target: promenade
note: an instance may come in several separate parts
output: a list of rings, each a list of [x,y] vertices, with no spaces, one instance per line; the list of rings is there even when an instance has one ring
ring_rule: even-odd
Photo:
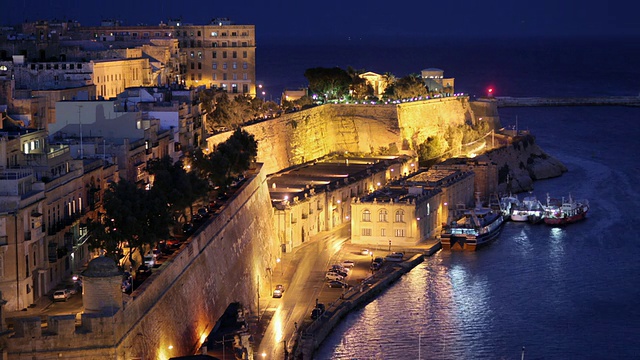
[[[333,264],[345,260],[352,260],[355,264],[346,280],[350,287],[346,289],[328,287],[324,280],[325,269],[320,269],[322,276],[313,280],[314,284],[308,286],[318,289],[313,299],[295,298],[296,308],[302,304],[305,310],[296,314],[294,327],[290,333],[286,331],[280,339],[280,346],[276,349],[270,347],[269,343],[272,338],[270,334],[281,321],[280,311],[288,312],[281,307],[293,306],[279,299],[265,299],[266,303],[260,314],[249,323],[255,346],[254,359],[261,359],[263,350],[266,358],[312,359],[315,351],[340,321],[352,311],[365,306],[407,272],[422,262],[425,256],[429,256],[441,248],[438,240],[433,239],[410,248],[392,246],[390,252],[388,247],[383,249],[369,248],[365,245],[353,244],[349,241],[343,242],[341,248],[331,257]],[[300,252],[285,254],[284,260],[285,268],[279,276],[274,273],[273,284],[284,284],[285,288],[284,298],[299,295],[294,293],[287,293],[287,288],[298,271],[293,267],[297,259],[305,261]],[[386,262],[380,270],[372,272],[370,266],[374,257],[383,257],[394,251],[404,252],[404,262]],[[310,315],[316,303],[323,304],[326,310],[318,319],[312,319]],[[361,254],[365,248],[373,252],[366,255]],[[314,241],[322,242],[322,238]],[[267,343],[262,343],[264,339]]]

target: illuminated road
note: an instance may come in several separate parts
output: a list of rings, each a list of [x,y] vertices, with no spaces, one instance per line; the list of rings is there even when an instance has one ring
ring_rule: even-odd
[[[266,353],[265,359],[284,359],[284,352],[285,340],[288,345],[295,331],[295,323],[301,324],[304,319],[309,316],[324,284],[324,276],[329,265],[337,260],[332,257],[341,249],[344,242],[350,238],[350,227],[348,223],[329,232],[323,234],[319,237],[302,245],[291,254],[285,254],[283,260],[288,269],[288,273],[293,272],[293,275],[281,299],[269,299],[266,311],[274,311],[273,316],[264,334],[257,354]]]

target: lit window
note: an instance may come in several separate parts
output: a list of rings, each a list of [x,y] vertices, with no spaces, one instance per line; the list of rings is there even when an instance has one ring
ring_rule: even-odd
[[[395,222],[404,222],[404,211],[400,210],[397,210],[395,214]]]
[[[388,220],[388,213],[386,209],[381,209],[379,213],[379,222],[387,222]]]
[[[398,237],[405,237],[405,229],[396,229],[395,232],[395,236]]]
[[[361,229],[362,233],[362,236],[371,236],[372,232],[370,228],[363,228]]]
[[[371,212],[369,210],[365,209],[362,213],[362,221],[366,222],[370,222],[371,220]]]

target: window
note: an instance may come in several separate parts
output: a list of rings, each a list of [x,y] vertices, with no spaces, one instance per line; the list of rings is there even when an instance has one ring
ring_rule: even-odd
[[[191,51],[190,54],[190,58],[194,58],[194,54],[195,55],[193,51]]]
[[[243,62],[243,69],[248,69],[248,63],[247,62]]]
[[[216,59],[217,57],[217,53],[218,52],[214,51],[212,53],[212,58]]]
[[[191,62],[190,64],[190,68],[193,70],[195,67],[195,63]]]
[[[201,36],[201,31],[197,31],[197,36]]]
[[[385,237],[386,235],[386,229],[382,228],[381,230],[380,228],[380,235],[381,237]]]
[[[379,213],[379,222],[388,222],[388,213],[386,209],[381,209]]]
[[[232,31],[231,36],[237,36],[237,32],[233,32]]]
[[[398,237],[405,237],[405,229],[396,229],[395,232],[395,236]]]
[[[247,51],[243,51],[243,58],[247,58]]]
[[[202,59],[202,52],[200,51],[198,51],[198,58],[201,59]]]
[[[402,210],[397,210],[395,214],[395,222],[404,222],[404,211]]]
[[[218,35],[218,33],[214,31],[212,32],[211,33],[211,37],[217,37]]]
[[[213,80],[217,80],[217,75],[215,72],[213,75]]]
[[[237,69],[237,62],[234,61],[232,64],[232,68],[235,69]]]
[[[233,83],[232,86],[232,93],[238,93],[238,88],[237,84]]]
[[[228,80],[227,75],[227,73],[223,73],[223,80]]]
[[[216,62],[215,62],[213,64],[212,62],[212,67],[215,71],[218,67]]]
[[[239,80],[237,78],[237,74],[235,73],[232,74],[232,79],[235,80]]]
[[[223,69],[225,69],[226,71],[227,67],[227,63],[225,63],[227,62],[223,63]]]
[[[198,63],[198,68],[199,70],[202,69],[202,65],[199,61]]]
[[[362,221],[366,222],[370,222],[371,220],[371,213],[368,209],[364,209],[362,213]]]
[[[371,236],[371,232],[372,233],[370,228],[363,228],[361,229],[362,235],[363,236]]]
[[[232,57],[235,58],[237,58],[237,51],[233,51],[232,53]]]
[[[243,84],[243,93],[247,93],[249,92],[248,88],[248,84]]]
[[[222,56],[223,54],[223,58],[227,58],[227,51],[223,51]]]
[[[243,80],[248,80],[248,74],[247,73],[243,73]]]

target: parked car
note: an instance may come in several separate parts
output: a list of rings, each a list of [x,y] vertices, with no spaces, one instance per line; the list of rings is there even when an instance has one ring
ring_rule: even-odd
[[[328,272],[325,276],[325,280],[330,281],[340,281],[344,279],[344,276],[342,276],[336,273],[332,272]]]
[[[339,280],[333,280],[328,283],[328,286],[331,288],[348,288],[349,286],[346,282]]]
[[[361,252],[362,255],[369,255],[369,250],[367,249],[362,249]]]
[[[351,260],[343,260],[340,265],[344,267],[345,268],[351,268],[355,266],[355,262]]]
[[[152,268],[155,266],[156,262],[156,256],[153,254],[148,254],[143,257],[144,262],[143,262],[148,268]]]
[[[373,262],[371,265],[371,270],[376,271],[380,269],[382,265],[382,264],[377,262]]]
[[[350,268],[345,267],[340,264],[335,264],[331,266],[331,269],[341,271],[349,274]]]
[[[372,261],[375,263],[379,263],[381,266],[384,262],[384,259],[381,257],[377,257]]]
[[[330,269],[329,268],[328,273],[333,273],[339,275],[343,277],[347,277],[348,275],[349,274],[345,271],[337,269]]]
[[[283,294],[284,290],[284,289],[283,285],[276,285],[276,286],[273,292],[273,298],[281,298]]]
[[[56,290],[53,295],[53,300],[56,301],[64,301],[66,302],[67,300],[71,295],[70,291],[67,289],[63,289],[61,290]]]
[[[395,252],[397,253],[392,253],[387,255],[385,258],[386,261],[395,262],[399,262],[403,261],[403,253],[399,253]]]
[[[194,229],[193,224],[189,223],[185,223],[182,228],[183,233],[188,235],[192,233]]]

